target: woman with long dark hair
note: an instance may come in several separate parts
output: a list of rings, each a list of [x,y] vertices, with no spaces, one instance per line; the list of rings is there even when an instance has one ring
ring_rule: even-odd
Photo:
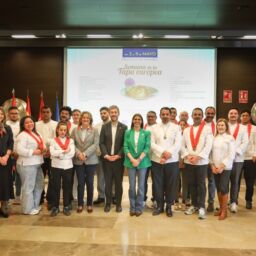
[[[13,192],[12,179],[12,172],[10,155],[11,155],[13,148],[13,136],[11,128],[9,126],[5,125],[6,118],[5,113],[2,107],[0,107],[0,200],[1,204],[0,213],[3,217],[8,218],[9,216],[8,207],[8,203],[9,199],[14,198]]]
[[[41,166],[43,162],[43,154],[46,149],[42,138],[36,130],[35,126],[35,122],[31,116],[24,116],[20,121],[20,132],[17,138],[17,152],[19,156],[17,162],[17,168],[19,175],[20,173],[22,188],[21,186],[22,195],[21,204],[23,213],[26,214],[33,215],[38,214],[41,209],[40,204],[41,194],[43,190],[44,182],[44,178]]]

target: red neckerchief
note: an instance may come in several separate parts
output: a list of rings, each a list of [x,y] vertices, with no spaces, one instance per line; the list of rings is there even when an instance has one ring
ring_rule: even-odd
[[[70,129],[72,125],[70,121],[67,122],[68,131],[70,131]]]
[[[194,151],[195,151],[199,141],[202,131],[205,125],[205,122],[201,122],[201,125],[200,123],[199,128],[197,132],[196,137],[194,137],[194,135],[193,126],[190,127],[190,138],[192,147]]]
[[[212,134],[215,135],[215,124],[213,120],[211,123]],[[204,122],[206,123],[205,119]]]
[[[42,139],[40,135],[35,136],[32,132],[25,130],[25,132],[29,135],[37,142],[38,146],[39,149],[42,150],[44,149],[44,144]]]
[[[144,126],[144,129],[145,131],[148,125],[147,122]]]
[[[250,139],[251,132],[252,126],[252,125],[250,122],[247,126],[248,138]]]
[[[233,134],[233,136],[235,139],[236,141],[237,136],[239,131],[240,125],[241,124],[237,123],[235,130]]]
[[[58,145],[59,145],[62,150],[67,150],[69,146],[70,140],[71,139],[69,137],[67,137],[64,145],[58,136],[57,138],[56,136],[55,140]]]

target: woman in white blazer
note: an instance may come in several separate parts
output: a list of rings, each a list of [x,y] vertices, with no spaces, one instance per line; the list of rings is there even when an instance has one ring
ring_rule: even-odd
[[[44,182],[43,171],[42,173],[41,165],[43,162],[43,154],[45,151],[45,145],[41,136],[37,132],[35,127],[35,123],[31,116],[24,116],[20,121],[20,132],[17,138],[17,150],[18,156],[17,165],[17,169],[21,179],[22,201],[21,199],[22,210],[24,214],[28,214],[33,215],[38,214],[41,208],[40,205],[41,194],[43,190]]]
[[[220,210],[214,215],[219,216],[219,220],[224,220],[227,216],[227,205],[229,189],[229,184],[230,176],[235,156],[235,141],[233,137],[229,132],[229,126],[227,120],[223,119],[218,119],[216,126],[216,134],[214,138],[213,143],[212,151],[210,157],[210,162],[212,171],[214,175],[217,192],[220,205]]]
[[[73,159],[75,152],[74,140],[69,137],[68,126],[67,122],[59,122],[56,129],[56,137],[50,141],[50,148],[51,160],[52,158],[51,164],[53,192],[53,206],[51,210],[51,217],[56,216],[59,212],[59,205],[60,197],[61,185],[62,183],[63,195],[63,211],[64,215],[68,216],[71,214],[70,209],[71,193],[72,187],[73,165]]]

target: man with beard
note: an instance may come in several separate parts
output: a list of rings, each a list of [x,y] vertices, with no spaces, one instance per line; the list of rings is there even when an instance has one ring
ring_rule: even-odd
[[[205,181],[209,162],[209,155],[211,151],[213,141],[213,137],[211,129],[202,122],[203,118],[203,112],[201,108],[195,108],[192,113],[193,125],[185,129],[183,133],[183,137],[181,151],[181,156],[184,160],[187,169],[188,175],[188,182],[192,200],[192,204],[189,208],[185,213],[186,215],[190,215],[196,212],[197,209],[199,209],[199,219],[205,219],[206,217],[205,207],[206,189]]]

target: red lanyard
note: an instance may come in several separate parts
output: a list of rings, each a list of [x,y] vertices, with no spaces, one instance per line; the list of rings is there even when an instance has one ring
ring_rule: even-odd
[[[71,122],[69,120],[67,123],[68,131],[70,131],[71,126]]]
[[[252,126],[253,125],[249,123],[247,126],[248,136],[249,140],[250,138],[251,132]]]
[[[67,150],[69,146],[70,140],[70,138],[66,138],[66,140],[64,144],[62,142],[59,137],[56,137],[55,139],[56,143],[60,146],[62,150]]]
[[[190,127],[190,137],[191,143],[193,150],[196,150],[196,148],[198,144],[201,134],[205,124],[205,122],[202,122],[199,126],[196,136],[195,138],[194,135],[193,126]]]
[[[44,144],[42,139],[40,135],[36,136],[31,132],[26,130],[24,131],[29,135],[37,142],[38,146],[39,149],[42,150],[44,149]]]
[[[236,137],[237,138],[240,126],[240,125],[238,122],[237,125],[233,134],[233,136],[235,139],[236,141]]]

